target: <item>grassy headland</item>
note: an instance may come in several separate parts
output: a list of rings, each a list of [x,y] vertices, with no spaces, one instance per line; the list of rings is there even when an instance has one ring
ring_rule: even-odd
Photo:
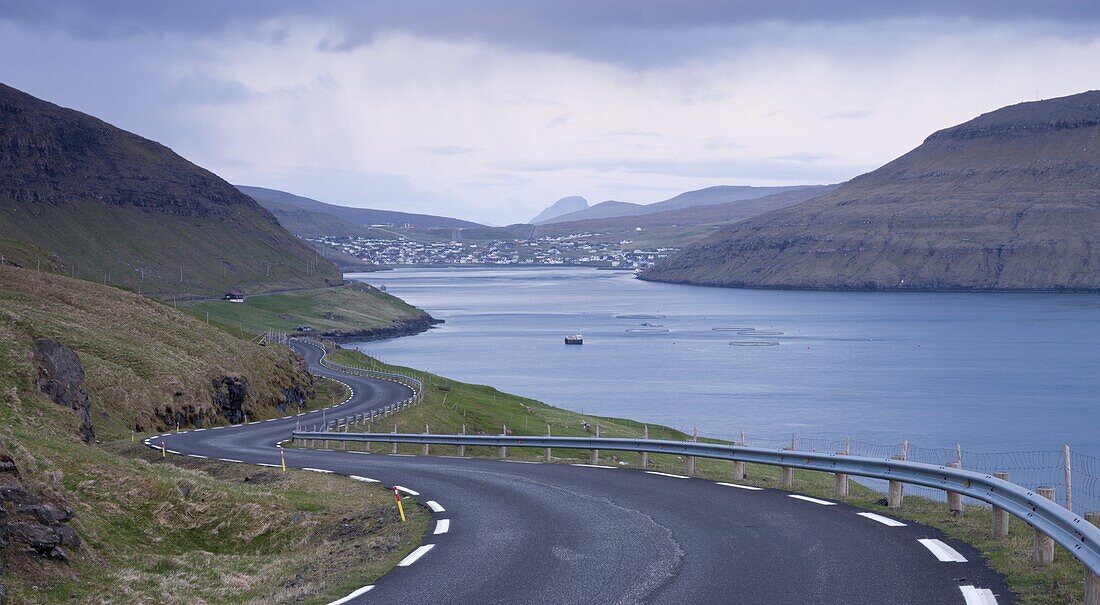
[[[381,337],[392,337],[421,331],[434,323],[433,319],[421,310],[371,286],[358,282],[349,282],[340,286],[247,297],[243,303],[232,303],[216,300],[187,303],[181,306],[195,317],[221,325],[253,333],[269,330],[294,333],[297,327],[307,325],[313,328],[315,335],[327,338],[368,340]]]
[[[648,426],[632,420],[581,414],[485,386],[464,383],[408,368],[383,364],[355,350],[340,349],[330,354],[329,359],[345,365],[403,372],[423,380],[426,386],[423,403],[404,410],[371,429],[377,432],[390,432],[396,425],[399,432],[419,433],[428,428],[435,433],[502,434],[505,426],[509,435],[546,435],[548,426],[555,436],[593,436],[598,425],[601,437],[641,437]],[[1020,603],[1050,605],[1082,602],[1083,565],[1059,546],[1053,566],[1039,567],[1030,561],[1033,530],[1023,522],[1012,517],[1010,535],[1006,540],[990,537],[991,509],[969,506],[962,517],[951,516],[943,502],[908,495],[901,509],[888,509],[879,502],[883,495],[851,481],[849,504],[941,529],[948,535],[974,545],[985,554],[993,567],[1006,576],[1008,586],[1018,594]],[[834,481],[831,474],[809,471],[795,471],[795,491],[813,496],[834,499]],[[781,472],[777,467],[749,464],[744,483],[767,488],[780,489]],[[730,482],[732,469],[729,462],[698,458],[695,476]],[[685,474],[686,460],[676,455],[649,455],[649,470]],[[637,468],[640,456],[633,453],[602,451],[599,463]],[[650,439],[691,440],[689,434],[652,423],[648,428]],[[554,462],[589,462],[589,450],[553,449]],[[543,460],[542,448],[508,448],[509,458]],[[467,447],[466,456],[498,457],[497,448]],[[454,455],[456,448],[432,445],[432,455]],[[420,454],[421,445],[398,446],[402,453]],[[348,448],[361,449],[361,445],[349,443]]]

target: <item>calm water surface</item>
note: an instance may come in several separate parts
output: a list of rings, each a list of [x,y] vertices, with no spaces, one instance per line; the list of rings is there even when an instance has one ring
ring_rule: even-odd
[[[421,368],[464,381],[482,383],[586,413],[627,417],[715,434],[788,435],[857,439],[890,445],[906,439],[926,447],[962,445],[973,451],[1054,450],[1067,441],[1080,451],[1100,454],[1100,296],[1049,294],[855,293],[718,289],[641,282],[628,273],[574,268],[472,269],[407,269],[349,276],[380,286],[448,323],[421,335],[359,345],[364,351],[395,363]],[[563,337],[583,333],[584,346],[564,346]],[[736,346],[730,342],[779,343],[766,346]]]

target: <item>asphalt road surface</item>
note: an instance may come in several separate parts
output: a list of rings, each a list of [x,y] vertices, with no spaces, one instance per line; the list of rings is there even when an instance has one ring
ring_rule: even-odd
[[[338,603],[537,603],[946,604],[1015,603],[1000,575],[990,569],[976,550],[929,527],[896,523],[883,508],[875,519],[846,504],[795,497],[783,491],[740,488],[709,481],[618,468],[310,450],[286,449],[287,466],[332,472],[401,487],[434,512],[422,546],[388,574]],[[394,383],[335,373],[319,366],[320,350],[295,342],[316,374],[337,378],[353,388],[353,397],[332,409],[242,426],[197,430],[153,437],[146,442],[174,453],[251,464],[279,465],[278,443],[288,438],[298,423],[311,428],[324,414],[332,418],[374,409],[409,397],[408,388]]]

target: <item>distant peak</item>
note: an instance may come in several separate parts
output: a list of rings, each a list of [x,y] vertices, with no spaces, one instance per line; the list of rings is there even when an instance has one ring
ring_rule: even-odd
[[[569,213],[575,212],[589,208],[588,202],[584,197],[578,196],[568,196],[560,199],[555,202],[530,221],[533,224],[538,224]]]

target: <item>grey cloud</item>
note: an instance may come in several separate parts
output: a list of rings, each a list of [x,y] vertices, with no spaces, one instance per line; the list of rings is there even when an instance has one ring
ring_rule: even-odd
[[[714,137],[706,140],[702,145],[704,149],[712,150],[733,149],[743,148],[744,146],[728,139],[724,137]]]
[[[615,159],[589,160],[534,160],[500,163],[495,166],[500,169],[521,172],[586,171],[601,174],[619,173],[719,179],[728,181],[742,179],[764,179],[797,182],[839,182],[865,172],[874,167],[821,165],[814,162],[794,161],[771,158],[759,160],[743,160],[726,162],[706,161]]]
[[[805,163],[814,163],[833,158],[830,154],[811,152],[796,152],[788,154],[773,157],[772,159]]]

